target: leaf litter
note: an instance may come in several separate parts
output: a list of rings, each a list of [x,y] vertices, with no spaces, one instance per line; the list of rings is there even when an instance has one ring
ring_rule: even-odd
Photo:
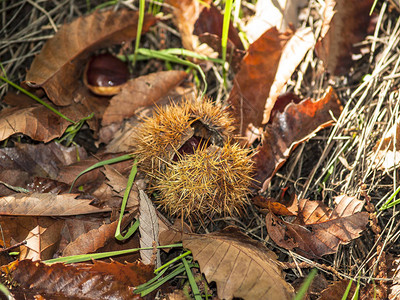
[[[277,22],[255,34],[256,40],[243,50],[234,28],[244,28],[238,14],[234,15],[229,37],[232,51],[240,50],[245,52],[236,56],[231,77],[225,87],[221,79],[222,67],[214,63],[197,61],[208,72],[210,95],[227,104],[237,127],[235,140],[255,150],[254,189],[265,197],[274,198],[277,190],[289,185],[292,194],[300,195],[291,207],[282,199],[263,201],[251,197],[250,202],[262,208],[258,211],[250,204],[245,214],[198,220],[187,224],[183,218],[176,220],[174,229],[149,200],[138,205],[138,194],[152,180],[139,171],[136,183],[142,187],[132,191],[123,225],[130,226],[141,210],[139,231],[123,244],[124,250],[148,246],[140,254],[149,262],[160,262],[155,245],[181,242],[188,248],[199,265],[199,286],[203,293],[213,280],[217,284],[210,292],[222,298],[241,297],[248,300],[269,293],[283,299],[292,297],[294,279],[305,277],[310,267],[318,267],[332,285],[319,293],[323,297],[342,295],[349,278],[361,280],[364,286],[361,290],[365,297],[375,291],[370,280],[379,280],[378,293],[383,299],[388,292],[384,282],[388,267],[383,254],[396,240],[394,218],[386,211],[377,216],[376,211],[382,203],[397,202],[393,195],[396,186],[395,159],[382,170],[380,164],[389,156],[378,152],[396,145],[396,133],[390,137],[392,144],[382,135],[397,124],[396,116],[396,54],[390,51],[399,43],[395,36],[399,29],[391,14],[399,9],[392,3],[381,4],[375,9],[380,12],[376,32],[366,31],[370,4],[367,0],[361,11],[332,1],[310,1],[293,5],[285,3]],[[153,108],[166,103],[165,94],[188,95],[199,86],[194,71],[184,72],[180,67],[167,71],[164,64],[154,60],[140,61],[130,71],[141,69],[130,82],[145,82],[141,88],[127,85],[113,98],[94,95],[82,84],[82,73],[89,56],[107,48],[120,56],[133,51],[132,44],[126,42],[117,52],[113,45],[136,38],[138,13],[130,9],[102,10],[87,14],[87,7],[82,6],[85,16],[66,17],[68,4],[51,9],[51,4],[44,4],[50,15],[27,3],[29,10],[42,16],[32,26],[48,24],[50,36],[31,40],[23,26],[19,32],[9,31],[10,22],[1,29],[10,41],[25,36],[17,54],[33,46],[34,60],[31,54],[11,59],[17,46],[15,42],[0,45],[6,59],[1,59],[8,77],[17,82],[22,82],[27,68],[26,84],[37,89],[36,94],[63,114],[76,121],[95,113],[85,127],[90,134],[82,138],[83,132],[78,132],[73,147],[56,149],[54,139],[62,137],[71,124],[30,99],[9,93],[2,101],[2,142],[10,144],[10,154],[20,147],[35,147],[31,154],[25,148],[18,157],[0,164],[4,171],[1,178],[7,188],[2,196],[3,205],[0,221],[4,235],[1,245],[4,249],[20,244],[19,261],[4,267],[3,276],[11,275],[21,287],[13,290],[14,296],[53,295],[80,297],[85,294],[79,287],[90,282],[85,272],[94,272],[97,285],[87,297],[91,298],[111,296],[123,299],[132,298],[135,287],[154,276],[152,264],[148,266],[146,278],[138,282],[129,282],[112,272],[131,272],[139,255],[123,256],[129,263],[93,261],[92,265],[46,264],[29,260],[45,260],[59,256],[89,254],[122,249],[113,236],[132,160],[80,176],[73,194],[68,194],[65,185],[70,185],[77,175],[96,162],[120,155],[103,151],[130,153],[134,150],[137,125],[154,114]],[[174,25],[166,19],[146,15],[144,23],[144,47],[151,49],[177,48],[176,37],[188,49],[215,57],[219,52],[223,8],[188,0],[180,2],[171,1]],[[242,6],[244,16],[259,15],[249,23],[265,19],[269,11],[246,4]],[[79,274],[83,277],[67,290],[58,290],[57,285]],[[349,47],[362,41],[362,60],[350,55]],[[87,158],[78,145],[84,140],[91,140],[94,147]],[[31,193],[11,194],[10,187],[30,188]],[[213,132],[208,122],[196,128],[197,132]],[[338,11],[333,18],[321,12],[333,7]],[[295,16],[291,7],[301,8],[307,15]],[[384,232],[376,220],[388,220]],[[40,286],[51,273],[50,287]],[[354,13],[363,16],[358,23],[352,23]],[[113,286],[104,286],[105,278],[112,278]],[[23,165],[29,156],[34,168]],[[184,91],[190,80],[198,84]],[[217,52],[201,45],[203,40]],[[253,277],[258,271],[269,276]],[[195,233],[181,232],[184,226]],[[383,43],[379,37],[384,36],[389,42]],[[9,88],[3,84],[1,95]],[[246,26],[249,36],[255,32]],[[37,191],[31,187],[40,181]],[[6,253],[6,259],[7,263],[13,258]],[[345,35],[343,30],[349,30],[353,35]],[[332,289],[341,283],[340,291]],[[297,28],[288,26],[289,19]],[[64,159],[58,154],[67,151]],[[365,230],[368,222],[374,225]],[[354,251],[350,258],[347,249]],[[268,41],[275,41],[273,49]],[[167,262],[162,255],[161,264]]]

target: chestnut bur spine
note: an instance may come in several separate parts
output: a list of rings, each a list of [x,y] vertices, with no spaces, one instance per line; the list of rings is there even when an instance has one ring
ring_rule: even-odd
[[[139,168],[145,172],[151,179],[151,190],[159,192],[155,202],[171,216],[180,216],[186,219],[210,218],[216,215],[228,216],[235,214],[241,214],[248,203],[247,197],[253,180],[251,176],[253,168],[250,151],[232,142],[234,128],[233,124],[234,120],[220,105],[214,105],[209,99],[200,97],[194,101],[184,100],[179,104],[173,104],[163,108],[157,108],[153,116],[144,120],[138,130],[136,138],[137,144],[134,153],[139,158]]]

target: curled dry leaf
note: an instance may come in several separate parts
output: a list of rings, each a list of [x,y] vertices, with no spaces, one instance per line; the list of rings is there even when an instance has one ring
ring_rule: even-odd
[[[94,206],[90,205],[91,200],[81,199],[75,199],[79,194],[66,194],[58,195],[47,193],[33,193],[31,194],[16,194],[0,198],[0,215],[17,216],[19,215],[24,216],[67,216],[105,212],[110,212],[109,208],[100,209]]]
[[[241,136],[246,136],[249,140],[252,135],[248,127],[251,125],[258,128],[262,125],[265,102],[269,94],[271,86],[274,80],[283,48],[292,35],[291,31],[282,34],[274,27],[267,31],[249,47],[248,52],[244,57],[242,61],[240,71],[236,74],[233,88],[229,96],[228,101],[230,105],[230,110],[238,125],[238,131]]]
[[[50,265],[40,262],[34,262],[30,260],[23,260],[12,264],[9,268],[13,279],[18,285],[12,292],[17,299],[33,299],[33,296],[40,295],[53,299],[131,299],[141,299],[139,296],[134,294],[134,288],[139,285],[145,283],[153,277],[153,270],[152,266],[147,266],[139,262],[122,264],[118,262],[107,263],[99,261],[94,261],[93,264],[74,264],[66,265],[59,263]]]
[[[217,285],[218,297],[222,299],[231,299],[234,297],[239,297],[245,299],[292,299],[293,293],[293,289],[284,279],[274,253],[270,251],[262,244],[253,240],[242,233],[236,227],[230,226],[219,232],[204,235],[186,234],[183,239],[183,246],[191,250],[195,259],[199,262],[200,268],[209,282],[215,281]]]
[[[364,202],[352,197],[343,195],[335,198],[336,207],[332,210],[319,201],[312,201],[305,199],[299,200],[297,218],[291,223],[281,220],[271,213],[267,215],[266,220],[267,228],[271,237],[278,245],[287,249],[297,248],[301,254],[307,257],[319,257],[336,252],[340,244],[346,244],[359,236],[361,232],[365,229],[369,219],[368,212],[361,212]]]
[[[50,99],[57,105],[65,106],[71,104],[78,99],[77,91],[81,84],[79,79],[86,59],[90,53],[97,49],[111,45],[134,40],[137,32],[138,12],[125,10],[114,11],[109,10],[101,12],[97,11],[89,15],[81,17],[69,24],[65,25],[55,34],[53,38],[46,42],[41,51],[35,58],[26,76],[26,83],[32,87],[43,87]],[[143,23],[142,32],[146,32],[155,22],[155,18],[147,14]]]
[[[166,71],[154,73],[136,78],[129,81],[125,84],[120,93],[112,98],[109,105],[105,111],[103,116],[102,123],[103,126],[116,122],[121,122],[124,118],[128,118],[134,115],[137,110],[142,107],[153,105],[161,98],[180,83],[187,77],[187,72],[173,70],[171,71]]]
[[[321,31],[321,36],[316,45],[316,51],[319,58],[322,59],[327,70],[333,75],[343,75],[348,71],[352,64],[352,59],[351,55],[356,51],[353,45],[362,41],[366,35],[368,27],[371,17],[369,13],[374,0],[358,1],[334,0],[325,1],[324,20]]]
[[[298,104],[292,103],[287,106],[283,113],[277,113],[271,123],[266,126],[262,138],[262,144],[257,148],[257,152],[254,158],[256,166],[256,172],[255,179],[262,184],[262,191],[266,190],[272,177],[287,159],[290,153],[302,142],[310,138],[316,132],[333,124],[331,113],[336,117],[340,115],[342,108],[336,94],[332,88],[329,88],[325,95],[320,99],[316,101],[309,99],[304,100]]]

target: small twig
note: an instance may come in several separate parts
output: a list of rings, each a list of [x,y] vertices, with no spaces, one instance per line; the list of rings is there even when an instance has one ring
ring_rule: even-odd
[[[18,243],[7,248],[1,249],[0,248],[0,253],[7,252],[20,246],[28,244],[27,243],[27,241],[25,240],[23,241]]]

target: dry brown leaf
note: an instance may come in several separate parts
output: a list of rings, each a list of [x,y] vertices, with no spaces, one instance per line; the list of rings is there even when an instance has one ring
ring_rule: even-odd
[[[320,296],[319,300],[336,300],[344,294],[350,282],[350,281],[346,279],[344,280],[336,281],[327,288],[327,289],[323,290]],[[353,296],[355,292],[357,283],[353,282],[351,285],[351,287],[347,297],[347,299],[352,299]]]
[[[26,244],[20,246],[20,252],[19,259],[23,259],[44,260],[52,258],[57,248],[61,237],[60,233],[64,224],[64,220],[57,220],[47,217],[18,217],[0,216],[0,223],[1,227],[4,232],[7,239],[6,244],[14,244],[26,241]]]
[[[327,70],[333,75],[342,75],[347,73],[352,64],[352,59],[351,55],[356,51],[353,45],[362,41],[366,35],[368,27],[371,17],[369,13],[374,0],[358,1],[334,0],[329,0],[325,2],[324,20],[321,32],[321,36],[316,45],[316,51],[319,58],[322,59]]]
[[[211,3],[207,8],[207,6],[203,8],[194,26],[193,34],[199,36],[206,33],[215,35],[222,39],[223,21],[224,17],[219,10]],[[241,40],[236,29],[230,21],[229,25],[228,36],[228,40],[233,44],[236,49],[244,50],[244,48]]]
[[[21,133],[26,135],[37,141],[49,142],[55,138],[60,137],[71,123],[61,118],[43,106],[35,105],[36,106],[21,109],[16,107],[3,109],[0,113],[0,140],[4,140],[16,133]]]
[[[247,23],[244,30],[249,41],[252,42],[259,38],[265,31],[273,27],[277,27],[282,33],[291,26],[297,27],[298,23],[299,9],[307,5],[307,1],[303,0],[277,0],[275,1],[258,1],[255,5],[255,14]]]
[[[99,248],[103,247],[107,242],[114,238],[117,226],[118,220],[110,224],[105,224],[99,227],[82,234],[73,241],[66,246],[62,253],[63,256],[69,256],[83,254],[92,253],[96,252]]]
[[[112,123],[119,122],[126,118],[132,117],[140,107],[149,106],[154,104],[162,97],[184,80],[187,76],[187,72],[172,70],[170,71],[164,71],[142,76],[128,81],[121,90],[121,92],[112,98],[109,105],[105,111],[103,116],[102,123],[103,126],[108,125]]]
[[[87,214],[105,212],[110,212],[109,208],[100,209],[94,206],[90,205],[91,200],[81,199],[76,199],[77,194],[68,194],[58,195],[47,193],[34,193],[30,194],[16,194],[0,198],[0,215],[11,215],[15,216],[19,215],[24,216],[67,216],[83,214]]]
[[[378,141],[374,147],[374,151],[370,158],[369,158],[374,167],[385,171],[389,171],[396,167],[400,165],[400,123],[397,123],[390,128],[382,138]]]
[[[140,248],[149,247],[153,247],[153,249],[147,250],[140,250],[141,259],[144,264],[153,264],[157,268],[161,266],[160,250],[155,248],[155,247],[159,246],[159,220],[154,205],[146,194],[143,190],[139,190],[140,207],[139,208],[140,215],[139,218],[140,224],[139,228],[140,236]]]
[[[117,220],[109,224],[104,224],[93,223],[94,228],[81,232],[77,237],[77,234],[73,234],[76,238],[64,248],[62,252],[62,256],[67,256],[83,254],[92,253],[98,252],[103,247],[108,244],[115,243],[115,230],[117,229],[118,221]],[[121,227],[124,228],[131,222],[135,214],[134,213],[123,216],[122,223]],[[70,228],[74,225],[70,224]],[[94,226],[97,224],[102,226]]]
[[[369,214],[366,212],[360,212],[365,202],[352,197],[342,195],[335,198],[336,207],[332,210],[320,201],[312,201],[305,199],[300,200],[298,206],[298,214],[296,220],[292,223],[286,222],[276,217],[272,214],[267,215],[266,222],[268,231],[272,239],[279,245],[287,249],[297,248],[301,254],[307,257],[318,257],[337,252],[339,245],[348,243],[359,236],[361,232],[365,229],[369,219]]]
[[[271,112],[278,98],[287,82],[291,77],[294,72],[309,50],[311,49],[314,44],[314,35],[311,28],[308,27],[297,30],[284,47],[275,76],[275,78],[271,86],[268,99],[266,100],[262,124],[267,124],[270,119]]]
[[[182,44],[184,48],[192,51],[196,51],[205,54],[211,52],[207,49],[199,49],[199,44],[198,37],[193,34],[194,29],[194,25],[204,7],[210,2],[209,0],[200,2],[201,1],[189,0],[166,0],[165,3],[173,7],[174,22],[179,30],[181,36]]]
[[[292,35],[291,31],[282,34],[274,27],[266,32],[248,48],[248,52],[242,60],[240,71],[235,76],[233,88],[228,98],[229,108],[238,125],[238,132],[241,136],[245,136],[250,140],[253,135],[249,129],[252,126],[257,128],[262,125],[265,102],[270,92],[270,88],[274,80],[283,48]]]
[[[393,260],[389,262],[389,266],[388,266],[390,271],[388,275],[388,277],[393,279],[393,281],[388,287],[388,299],[390,300],[394,300],[399,299],[400,295],[400,258],[398,257]]]
[[[67,147],[55,142],[45,144],[22,144],[16,143],[14,148],[1,148],[0,151],[2,158],[0,166],[0,172],[9,169],[18,170],[22,170],[26,172],[31,176],[55,178],[58,174],[60,167],[74,163],[78,161],[78,157],[81,159],[85,159],[87,155],[86,151],[81,147],[77,146]],[[53,162],[49,165],[49,161]]]
[[[17,299],[33,299],[33,296],[40,295],[48,299],[141,299],[139,295],[134,295],[134,287],[146,282],[153,277],[153,270],[152,266],[146,266],[139,262],[123,264],[117,262],[107,263],[99,261],[94,261],[93,264],[74,264],[66,265],[59,263],[50,265],[40,262],[33,262],[30,260],[23,260],[10,265],[12,279],[18,284],[16,288],[11,292]]]
[[[292,151],[302,142],[309,139],[316,132],[326,127],[330,126],[333,122],[331,113],[336,117],[340,115],[342,108],[336,94],[332,88],[329,88],[325,95],[320,99],[316,101],[309,99],[304,100],[298,104],[292,103],[287,106],[283,113],[277,113],[271,123],[265,128],[261,146],[257,147],[257,152],[254,157],[256,173],[255,178],[258,182],[263,183],[262,187],[262,191],[266,190],[272,177],[284,163]]]
[[[199,262],[200,268],[209,282],[215,281],[217,285],[218,297],[222,299],[231,299],[234,297],[240,297],[244,299],[292,299],[293,293],[293,289],[284,279],[280,268],[277,263],[274,253],[270,251],[262,244],[253,240],[245,235],[238,228],[230,226],[219,232],[201,235],[185,235],[183,241],[183,246],[191,250],[193,254],[194,259]]]
[[[57,105],[65,106],[80,100],[77,93],[81,85],[79,80],[85,61],[90,53],[94,50],[114,44],[118,44],[131,41],[136,37],[138,17],[138,12],[134,11],[122,10],[117,11],[109,10],[100,12],[96,11],[90,15],[81,17],[69,24],[65,25],[55,34],[53,38],[46,42],[41,51],[35,58],[26,76],[26,81],[30,87],[40,87],[44,88],[49,98]],[[146,14],[142,32],[146,32],[155,21],[154,17]]]
[[[61,182],[65,183],[70,184],[77,178],[78,174],[85,170],[89,167],[100,161],[107,160],[122,155],[121,153],[116,154],[102,153],[95,156],[97,157],[90,157],[68,166],[63,167],[60,171],[56,179]],[[102,168],[96,168],[96,169],[85,174],[79,177],[75,183],[75,187],[85,184],[91,183],[97,181],[103,181],[104,176],[105,175],[101,172]],[[113,164],[113,167],[119,172],[123,174],[131,169],[132,161],[128,160],[117,164]]]

